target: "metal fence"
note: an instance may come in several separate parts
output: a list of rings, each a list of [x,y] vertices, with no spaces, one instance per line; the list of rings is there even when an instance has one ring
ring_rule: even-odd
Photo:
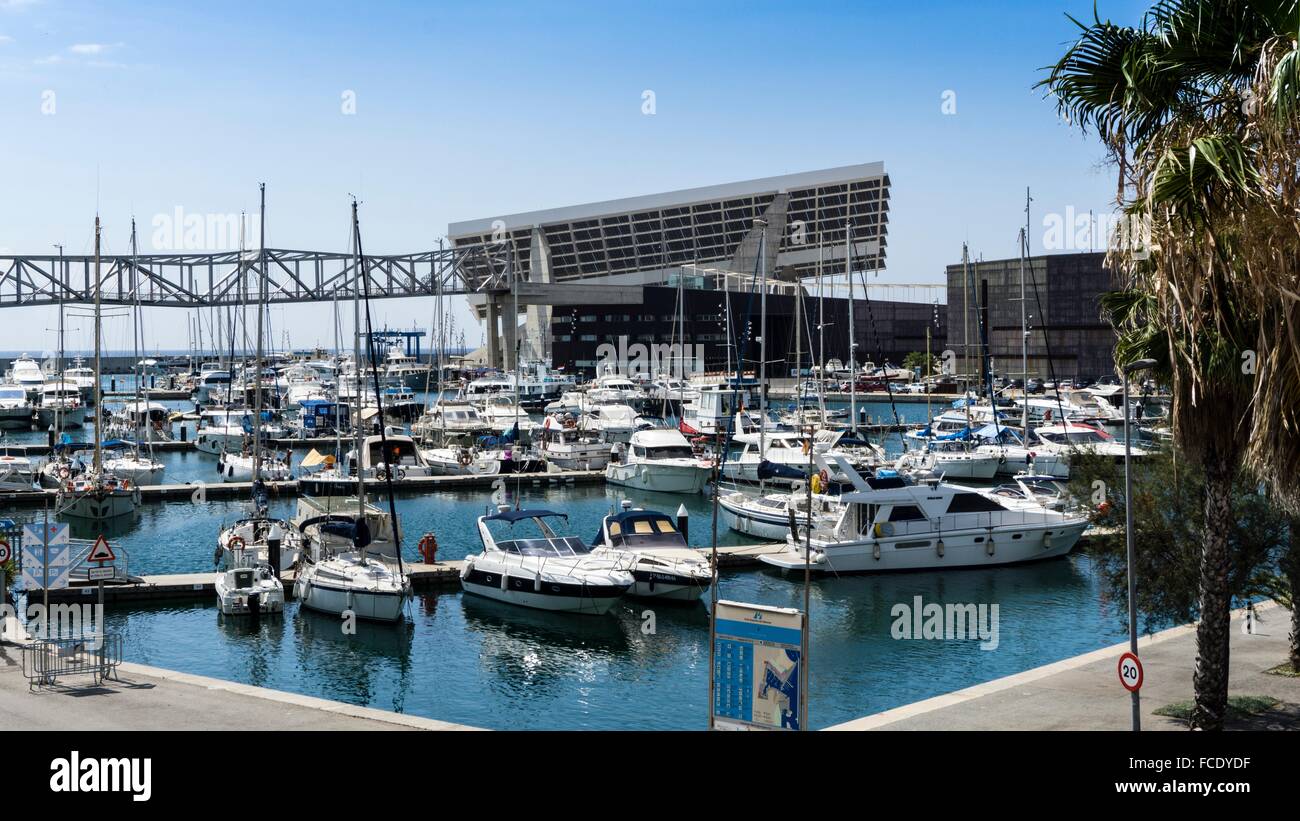
[[[75,675],[91,675],[96,685],[110,676],[116,680],[116,671],[122,660],[122,641],[119,635],[92,635],[73,638],[42,639],[33,642],[23,648],[23,672],[29,683],[29,688],[55,685],[60,677]]]

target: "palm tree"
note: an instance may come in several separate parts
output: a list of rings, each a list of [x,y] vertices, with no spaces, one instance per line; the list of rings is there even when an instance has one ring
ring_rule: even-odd
[[[1221,729],[1227,701],[1230,614],[1228,533],[1232,519],[1231,487],[1243,467],[1269,483],[1289,510],[1300,511],[1300,372],[1300,174],[1300,0],[1160,0],[1133,26],[1120,26],[1095,16],[1067,51],[1042,82],[1068,122],[1096,132],[1118,172],[1117,199],[1127,225],[1107,259],[1130,293],[1117,362],[1144,348],[1162,347],[1159,358],[1173,393],[1173,422],[1178,445],[1204,469],[1205,483],[1193,727]]]

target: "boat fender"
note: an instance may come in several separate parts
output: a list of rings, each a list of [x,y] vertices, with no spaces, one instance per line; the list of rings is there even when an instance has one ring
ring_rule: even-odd
[[[873,541],[873,559],[879,560],[881,556],[881,550],[880,545],[878,541]]]
[[[819,475],[814,475],[811,479],[811,490],[813,494],[821,494],[821,480]]]
[[[467,579],[473,567],[473,563],[472,559],[467,559],[462,568],[460,575],[461,580],[463,581]]]
[[[995,553],[995,540],[991,528],[988,533],[986,548],[987,555],[992,557]]]
[[[505,591],[508,589],[508,574],[504,572],[501,574],[500,585],[500,590]]]
[[[945,546],[943,540],[940,538],[937,542],[936,546],[937,552],[938,557],[942,558],[945,554]]]
[[[219,544],[215,551],[214,558],[214,565],[219,565],[223,550]]]
[[[535,575],[533,588],[535,592],[541,592],[542,583],[540,573]]]
[[[1052,537],[1053,536],[1052,531],[1045,531],[1043,539],[1043,545],[1045,549],[1050,549],[1051,545]]]

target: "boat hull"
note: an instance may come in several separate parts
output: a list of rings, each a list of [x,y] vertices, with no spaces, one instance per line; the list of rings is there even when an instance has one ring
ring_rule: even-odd
[[[698,494],[702,491],[708,480],[711,472],[709,468],[696,465],[670,465],[639,463],[633,464],[619,464],[609,463],[606,468],[606,479],[608,483],[647,491],[669,493]]]
[[[371,621],[395,622],[402,616],[406,595],[397,591],[369,591],[340,587],[315,581],[308,575],[302,575],[295,580],[295,594],[303,606],[317,612],[340,615],[350,611],[358,618]]]
[[[815,550],[811,570],[820,573],[856,573],[986,567],[1029,562],[1063,556],[1069,553],[1086,527],[1086,523],[1069,523],[1011,530],[992,530],[992,547],[988,541],[991,532],[985,528],[946,532],[941,536],[912,536],[862,541],[826,546],[819,562]],[[784,570],[803,570],[806,562],[803,550],[793,547],[781,553],[759,556],[761,562]],[[941,540],[944,544],[941,556],[938,544]]]
[[[561,589],[545,591],[538,589],[539,585],[530,577],[512,577],[507,574],[470,567],[462,577],[462,588],[469,593],[495,600],[535,609],[591,615],[603,615],[631,589],[628,585],[583,586],[575,585],[542,585]]]

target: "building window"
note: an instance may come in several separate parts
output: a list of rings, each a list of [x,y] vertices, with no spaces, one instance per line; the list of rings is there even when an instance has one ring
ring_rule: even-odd
[[[578,319],[582,322],[595,322],[597,319],[596,315],[583,315]]]
[[[568,334],[558,336],[558,340],[562,342],[572,342],[572,336]]]
[[[597,341],[597,336],[593,334],[584,334],[580,336],[580,341],[585,342],[593,342]]]

